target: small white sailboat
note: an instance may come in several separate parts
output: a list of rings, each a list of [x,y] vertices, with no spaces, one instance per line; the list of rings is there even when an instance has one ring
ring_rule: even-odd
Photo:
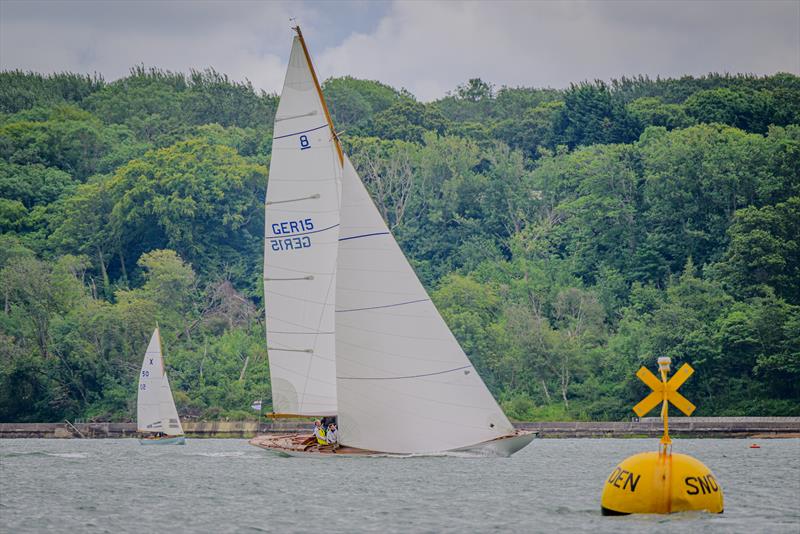
[[[137,431],[150,436],[140,439],[140,444],[185,444],[184,432],[175,406],[163,360],[159,330],[157,326],[153,333],[145,355],[139,377],[139,384],[137,404]]]
[[[299,27],[295,36],[275,121],[269,183],[267,188],[264,282],[268,350],[275,417],[338,416],[340,446],[334,456],[436,454],[456,451],[508,457],[532,441],[534,433],[515,430],[496,402],[435,307],[379,213],[337,137]],[[331,448],[317,445],[306,435],[257,436],[250,443],[269,450],[293,456],[334,455]]]

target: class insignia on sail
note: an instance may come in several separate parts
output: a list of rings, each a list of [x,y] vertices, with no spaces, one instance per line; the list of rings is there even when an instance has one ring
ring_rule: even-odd
[[[274,415],[338,416],[340,452],[407,454],[469,451],[506,456],[527,445],[535,435],[515,430],[489,391],[439,313],[379,213],[353,165],[341,149],[300,29],[295,37],[274,126],[272,157],[267,191],[264,278],[267,337]],[[305,440],[289,436],[253,439],[255,445],[288,453],[310,452]]]

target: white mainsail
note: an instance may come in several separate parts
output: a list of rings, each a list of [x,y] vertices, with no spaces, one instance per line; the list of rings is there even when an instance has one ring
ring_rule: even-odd
[[[352,164],[342,152],[299,29],[294,40],[286,78],[276,116],[269,183],[267,188],[264,282],[268,350],[272,380],[273,410],[276,415],[338,415],[341,444],[357,451],[389,453],[432,453],[456,450],[479,450],[508,456],[531,441],[533,434],[515,431],[441,317],[379,213]],[[264,438],[255,443],[267,449],[306,453],[305,445],[281,438],[280,444]]]
[[[139,432],[161,432],[167,435],[174,436],[183,435],[183,430],[176,410],[163,360],[159,331],[157,327],[153,333],[144,358],[139,378],[139,386],[137,404],[137,427]]]
[[[273,143],[266,202],[264,281],[268,352],[271,376],[273,411],[278,414],[327,415],[337,413],[336,391],[335,332],[336,260],[338,244],[342,165],[338,149],[310,62],[299,38],[295,36],[288,68],[275,119]]]
[[[515,430],[488,390],[435,307],[383,220],[350,161],[345,158],[336,289],[336,355],[338,414],[341,443],[356,448],[395,453],[429,453],[463,448],[510,434]]]

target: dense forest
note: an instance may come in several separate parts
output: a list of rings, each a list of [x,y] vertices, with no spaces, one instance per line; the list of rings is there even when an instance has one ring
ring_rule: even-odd
[[[501,87],[474,78],[439,100],[424,104],[404,90],[350,77],[326,80],[324,90],[338,131],[377,205],[462,346],[510,417],[518,419],[626,419],[646,389],[633,375],[641,364],[652,368],[658,355],[693,364],[697,372],[681,391],[698,406],[697,415],[800,415],[800,78],[787,73],[764,77],[714,74],[676,79],[633,78],[579,83],[563,90]],[[0,421],[131,420],[135,413],[136,382],[143,351],[157,321],[161,326],[167,364],[180,415],[205,419],[254,417],[251,401],[270,398],[261,280],[265,191],[269,172],[272,124],[278,98],[213,71],[180,74],[136,66],[127,77],[113,82],[77,74],[0,72]]]

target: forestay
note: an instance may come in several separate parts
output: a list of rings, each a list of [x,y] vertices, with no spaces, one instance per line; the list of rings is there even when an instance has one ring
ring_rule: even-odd
[[[273,412],[286,414],[324,415],[337,413],[334,315],[341,178],[342,168],[326,114],[309,63],[299,39],[295,37],[284,84],[275,120],[272,153],[266,202],[264,281],[268,353],[271,373]]]
[[[162,356],[159,331],[157,327],[153,333],[145,355],[140,373],[137,408],[137,427],[139,432],[160,432],[172,436],[183,435],[183,430],[176,410]]]
[[[356,448],[395,453],[427,453],[451,450],[476,444],[511,433],[514,429],[499,407],[436,309],[377,210],[351,163],[345,158],[336,294],[336,349],[340,439],[342,443]]]

